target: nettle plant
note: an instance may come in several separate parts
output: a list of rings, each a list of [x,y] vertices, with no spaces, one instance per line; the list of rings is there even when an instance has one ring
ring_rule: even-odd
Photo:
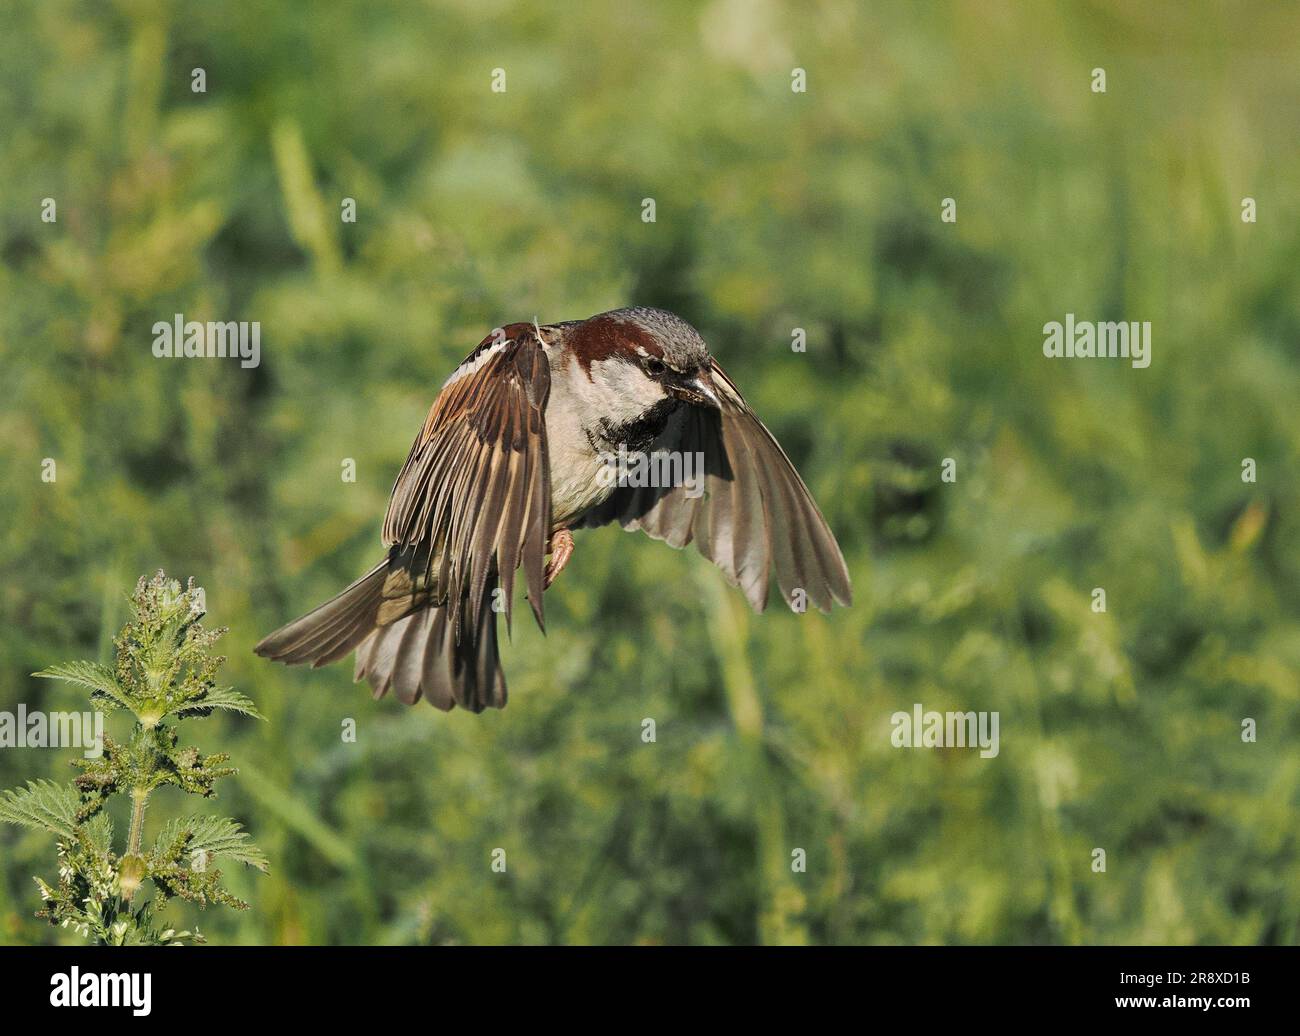
[[[45,906],[37,915],[104,945],[157,945],[204,941],[200,933],[166,927],[156,919],[171,896],[206,905],[211,902],[246,910],[247,905],[220,885],[221,873],[212,863],[223,858],[267,871],[267,861],[235,820],[198,814],[164,824],[149,848],[143,843],[146,811],[153,791],[168,786],[211,799],[217,780],[235,774],[226,754],[203,756],[196,747],[181,747],[174,721],[206,717],[218,709],[261,718],[250,699],[230,688],[216,686],[214,677],[225,659],[209,650],[226,629],[203,629],[203,591],[190,580],[186,590],[160,572],[151,580],[140,578],[131,602],[132,618],[116,638],[114,667],[84,661],[55,665],[32,675],[63,680],[89,688],[92,706],[105,711],[128,710],[137,719],[129,740],[122,745],[105,736],[100,757],[74,761],[82,771],[68,786],[42,780],[0,795],[0,820],[48,831],[58,836],[59,877],[55,886],[36,878]],[[113,824],[105,808],[114,795],[130,797],[130,822],[123,853],[115,853]],[[140,892],[149,881],[155,893],[145,900]]]

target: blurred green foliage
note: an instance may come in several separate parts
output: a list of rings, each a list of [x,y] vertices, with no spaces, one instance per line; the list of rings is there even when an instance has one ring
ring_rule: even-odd
[[[11,0],[0,9],[0,708],[74,708],[76,693],[26,675],[54,662],[109,655],[135,577],[161,567],[206,586],[210,623],[230,625],[224,678],[256,699],[270,722],[218,719],[207,739],[242,761],[222,804],[257,834],[273,864],[270,876],[231,875],[250,912],[194,916],[213,942],[1295,943],[1300,932],[1300,558],[1298,8],[1279,4],[741,2],[541,5],[498,2],[170,3],[163,0]],[[386,493],[439,383],[486,332],[507,320],[577,318],[628,303],[668,306],[695,323],[799,466],[843,544],[857,601],[834,615],[751,614],[702,559],[611,528],[580,536],[575,561],[548,597],[549,636],[520,624],[504,653],[512,704],[482,717],[368,700],[344,664],[315,672],[273,667],[250,654],[259,636],[333,593],[375,561]],[[889,716],[914,704],[1001,712],[1001,755],[891,748]],[[1041,325],[1065,316],[1153,322],[1153,365],[1044,359]],[[153,322],[187,318],[262,322],[262,365],[152,357]],[[0,831],[0,942],[59,938],[32,917],[44,839]],[[3,750],[0,786],[67,774],[68,752]],[[1240,221],[1242,197],[1258,199],[1258,223]],[[808,93],[790,91],[791,68],[807,69]],[[1242,458],[1258,461],[1259,483],[1242,483]],[[339,221],[342,198],[356,198],[357,223]],[[957,200],[958,222],[939,221],[942,198]],[[1258,721],[1258,743],[1241,742],[1242,718]],[[1090,91],[1092,68],[1106,68],[1108,92]],[[808,330],[807,353],[790,350],[792,328]],[[1090,611],[1095,586],[1108,591],[1108,613]],[[1091,872],[1093,847],[1107,849],[1107,873]]]

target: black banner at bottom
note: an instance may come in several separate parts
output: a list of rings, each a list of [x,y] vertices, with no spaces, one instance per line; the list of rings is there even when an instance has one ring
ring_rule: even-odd
[[[202,1026],[266,1020],[298,1022],[399,1019],[391,1011],[414,1012],[472,1006],[483,1024],[520,1016],[530,1022],[591,1020],[594,1024],[618,1024],[618,1018],[652,1024],[727,1022],[753,1012],[813,1020],[832,1010],[848,1020],[909,1016],[920,1020],[1084,1017],[1107,1014],[1203,1016],[1228,1025],[1245,1018],[1295,1021],[1297,948],[1116,947],[1112,948],[1000,947],[738,948],[202,947],[168,949],[0,947],[0,978],[9,1020],[33,1013],[79,1011],[84,1022],[101,1012],[129,1022],[152,1020]]]

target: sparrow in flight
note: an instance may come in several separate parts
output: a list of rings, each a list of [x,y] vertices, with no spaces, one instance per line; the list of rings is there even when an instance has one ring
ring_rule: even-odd
[[[323,666],[356,651],[355,680],[368,679],[378,699],[390,690],[408,705],[423,697],[439,709],[504,707],[508,695],[498,656],[497,613],[504,610],[509,631],[516,570],[521,569],[531,611],[544,629],[543,595],[574,552],[573,530],[617,522],[680,549],[691,542],[762,612],[773,570],[782,597],[794,604],[797,591],[822,611],[851,602],[849,576],[838,544],[790,460],[686,321],[664,310],[634,306],[559,324],[512,323],[483,340],[445,381],[394,485],[382,531],[386,557],[338,596],[264,638],[255,653],[283,663]],[[703,457],[702,487],[685,483],[651,486],[610,477],[611,456],[660,455],[664,451]]]

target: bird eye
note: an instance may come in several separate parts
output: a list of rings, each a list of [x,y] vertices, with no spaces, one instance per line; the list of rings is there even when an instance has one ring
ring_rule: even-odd
[[[645,372],[653,377],[657,377],[666,372],[666,365],[661,361],[656,358],[650,357],[645,360],[644,365]]]

